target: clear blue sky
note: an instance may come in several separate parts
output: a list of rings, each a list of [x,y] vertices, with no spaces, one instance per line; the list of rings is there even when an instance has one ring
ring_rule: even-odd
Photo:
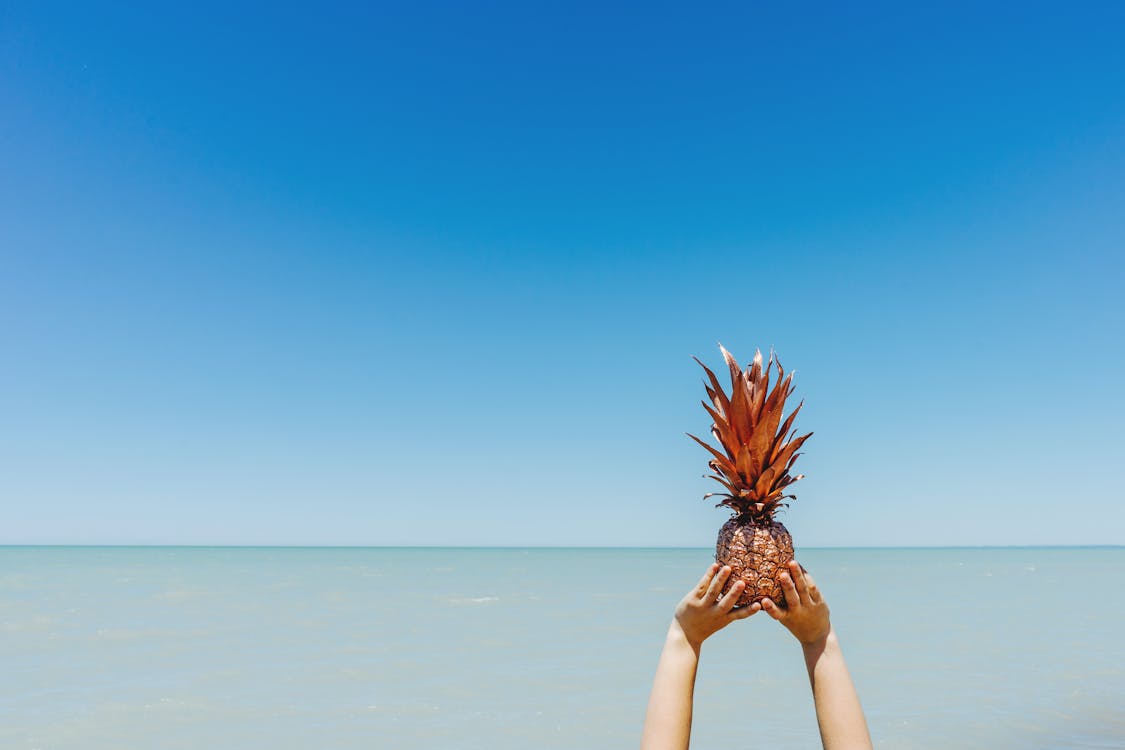
[[[0,16],[0,543],[173,543],[710,545],[726,514],[703,499],[707,455],[683,433],[707,434],[702,373],[691,354],[718,368],[720,341],[744,361],[774,345],[806,401],[797,425],[814,433],[797,465],[806,474],[784,519],[801,545],[1125,543],[1122,382],[1125,377],[1125,5],[1118,3],[742,3],[412,3],[326,6],[9,2]]]

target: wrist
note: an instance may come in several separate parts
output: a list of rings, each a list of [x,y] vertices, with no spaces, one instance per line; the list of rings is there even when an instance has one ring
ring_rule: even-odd
[[[693,652],[697,657],[701,648],[703,639],[699,638],[693,638],[685,631],[677,618],[673,618],[666,637],[666,647],[679,648],[685,647]]]
[[[828,629],[821,635],[814,637],[807,641],[803,640],[800,641],[802,647],[806,652],[813,651],[820,652],[830,647],[838,648],[838,640],[833,627],[829,624]]]

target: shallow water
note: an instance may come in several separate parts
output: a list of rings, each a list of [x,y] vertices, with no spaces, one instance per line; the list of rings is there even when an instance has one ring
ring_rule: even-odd
[[[0,748],[518,748],[631,747],[637,744],[651,678],[673,606],[710,563],[709,550],[563,549],[183,548],[0,547]],[[1009,548],[804,550],[798,554],[825,591],[878,748],[1125,748],[1125,650],[1120,633],[1125,603],[1117,588],[1125,578],[1125,548]],[[761,614],[719,633],[705,644],[697,686],[693,748],[745,746],[748,735],[764,748],[808,748],[820,745],[799,647],[775,622]]]

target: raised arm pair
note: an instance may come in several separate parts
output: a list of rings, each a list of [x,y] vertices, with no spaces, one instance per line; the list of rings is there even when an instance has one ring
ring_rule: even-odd
[[[869,750],[872,746],[862,709],[829,617],[828,607],[812,577],[794,560],[781,578],[788,609],[783,609],[769,599],[746,607],[733,608],[745,585],[738,581],[725,596],[718,596],[731,571],[714,563],[695,587],[678,604],[664,644],[647,710],[641,745],[641,750],[685,750],[689,747],[695,677],[702,644],[711,635],[734,621],[747,618],[763,609],[788,629],[801,644],[810,680],[823,747],[827,750]],[[769,746],[768,738],[763,738],[762,746]]]

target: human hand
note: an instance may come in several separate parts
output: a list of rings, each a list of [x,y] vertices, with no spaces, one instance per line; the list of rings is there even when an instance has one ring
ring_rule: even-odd
[[[788,566],[788,571],[781,574],[781,581],[787,607],[783,610],[769,598],[762,600],[762,608],[774,619],[782,623],[798,640],[803,646],[810,645],[827,638],[831,628],[829,617],[829,610],[812,578],[794,559]]]
[[[681,600],[675,611],[674,626],[679,628],[693,649],[698,651],[705,639],[736,620],[745,619],[761,610],[762,606],[758,603],[736,609],[734,606],[746,585],[742,580],[736,582],[727,594],[719,598],[719,594],[732,569],[728,565],[721,568],[714,562],[697,585]]]

